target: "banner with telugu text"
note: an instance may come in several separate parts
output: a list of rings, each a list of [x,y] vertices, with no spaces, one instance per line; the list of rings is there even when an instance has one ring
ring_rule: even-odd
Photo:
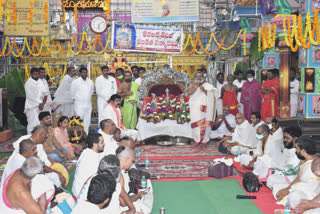
[[[117,24],[113,23],[113,29],[112,48],[117,50],[130,51],[143,52],[166,53],[180,53],[182,50],[182,36],[183,34],[182,29],[173,27],[167,27],[148,25],[143,25]]]
[[[17,21],[14,25],[13,18],[13,4],[14,0],[6,0],[5,7],[6,11],[10,10],[10,18],[9,23],[7,18],[4,18],[4,31],[5,35],[10,36],[49,36],[49,21],[47,24],[45,21],[45,1],[48,5],[48,12],[49,10],[49,0],[35,0],[33,7],[29,0],[16,0],[16,17]],[[30,8],[33,8],[32,15],[32,25],[30,25]]]
[[[143,0],[135,1],[137,0],[132,0],[131,17],[131,23],[150,23],[173,22],[187,22],[198,21],[200,20],[199,13],[199,0],[165,0],[167,1],[159,0]]]

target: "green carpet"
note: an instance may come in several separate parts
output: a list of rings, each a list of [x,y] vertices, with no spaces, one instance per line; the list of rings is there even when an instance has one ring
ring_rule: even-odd
[[[13,153],[0,153],[0,159],[7,156],[9,156]]]
[[[248,214],[259,214],[263,213],[251,200],[245,199],[236,199],[236,195],[246,195],[245,191],[240,186],[236,179],[226,179],[220,180],[185,181],[174,181],[154,182],[152,183],[154,196],[154,204],[152,214],[159,214],[160,207],[164,207],[166,209],[165,213],[168,214]]]

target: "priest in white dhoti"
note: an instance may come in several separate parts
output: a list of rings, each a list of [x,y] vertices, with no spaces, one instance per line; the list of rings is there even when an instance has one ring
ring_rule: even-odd
[[[75,72],[75,68],[73,67],[68,67],[67,69],[67,73],[60,84],[54,95],[54,99],[53,101],[54,105],[53,110],[58,114],[61,112],[63,116],[74,116],[74,105],[71,93],[71,85],[74,79]]]
[[[291,69],[290,72],[290,101],[291,109],[290,107],[291,113],[290,117],[295,117],[297,116],[298,100],[298,95],[300,87],[300,83],[299,82],[296,78],[296,74],[295,70]]]
[[[109,76],[109,67],[104,65],[101,69],[102,73],[96,80],[95,85],[97,97],[97,106],[99,123],[100,123],[102,119],[102,115],[103,111],[108,104],[108,102],[110,98],[113,94],[116,94],[118,88],[116,82],[115,78],[111,76]]]
[[[192,135],[193,139],[196,144],[206,144],[210,140],[211,126],[212,128],[216,110],[215,105],[216,99],[215,101],[216,89],[210,83],[205,82],[205,78],[203,72],[196,72],[193,80],[190,84],[187,90],[188,94],[190,97],[189,103],[190,107],[190,117],[191,121]]]
[[[300,161],[297,156],[296,154],[296,150],[295,146],[299,137],[301,137],[301,132],[300,128],[296,127],[289,127],[284,129],[284,140],[285,148],[283,151],[282,160],[279,165],[274,168],[274,173],[268,177],[267,182],[267,186],[271,189],[275,188],[278,189],[282,189],[288,187],[294,180],[297,176],[300,166]]]
[[[280,143],[284,143],[282,141],[280,142],[275,139],[271,138],[270,131],[269,127],[265,123],[257,128],[256,136],[259,141],[257,147],[253,152],[253,154],[249,152],[249,154],[244,154],[240,156],[241,165],[243,165],[250,169],[253,169],[253,173],[261,179],[266,180],[268,173],[270,173],[269,169],[275,168],[281,164],[282,159],[282,155]]]
[[[115,155],[116,149],[118,148],[118,144],[113,137],[113,135],[115,132],[117,127],[116,126],[114,122],[110,119],[105,119],[100,122],[100,130],[97,132],[99,133],[103,136],[105,147],[104,145],[104,150],[103,155],[106,156],[110,154]]]
[[[12,172],[21,167],[23,163],[28,157],[35,156],[37,153],[37,147],[35,143],[31,140],[29,139],[25,139],[27,140],[22,140],[19,146],[19,150],[18,152],[14,151],[9,158],[7,162],[1,178],[1,183],[0,187],[1,187],[6,179]]]
[[[211,131],[210,138],[213,139],[220,139],[226,136],[232,136],[233,130],[234,129],[236,125],[235,116],[232,114],[230,114],[230,107],[228,106],[224,106],[223,109],[223,114],[218,116],[216,119],[216,121],[213,130]]]
[[[74,180],[72,188],[72,192],[74,196],[79,197],[79,194],[83,186],[86,182],[92,175],[96,174],[98,169],[99,163],[102,157],[101,153],[104,151],[104,140],[101,134],[97,133],[94,133],[89,135],[86,142],[88,146],[88,148],[83,151],[78,160],[76,165],[76,169],[74,177]]]
[[[87,68],[83,67],[79,69],[80,75],[80,77],[73,81],[71,87],[71,94],[72,98],[74,101],[74,106],[75,114],[80,117],[83,121],[84,125],[84,129],[87,134],[88,134],[91,121],[92,105],[91,101],[93,93],[94,93],[94,86],[92,80],[88,79],[87,77],[88,73]]]
[[[102,114],[102,120],[108,119],[112,120],[117,127],[118,128],[121,130],[121,137],[127,136],[130,137],[136,141],[142,140],[141,139],[137,130],[127,129],[123,126],[122,121],[122,117],[120,109],[121,99],[121,97],[117,94],[113,94],[110,98],[109,105],[106,106]]]
[[[42,111],[41,109],[42,113],[43,111],[47,111],[51,113],[53,105],[53,104],[50,92],[48,83],[46,79],[46,72],[45,68],[41,67],[39,69],[40,75],[39,80],[42,84],[44,95],[45,96],[47,96],[47,99],[44,107]]]
[[[242,113],[243,113],[243,105],[240,101],[241,97],[241,89],[243,85],[246,81],[243,80],[243,72],[239,70],[239,71],[236,72],[237,78],[237,79],[233,81],[233,85],[237,86],[238,90],[237,98],[238,102],[241,105],[238,108],[239,112]]]
[[[223,86],[227,84],[227,81],[224,81],[224,74],[222,73],[218,73],[217,77],[216,92],[216,106],[217,114],[220,115],[223,113],[223,108],[221,96],[221,90]]]
[[[238,113],[235,118],[236,120],[236,124],[237,124],[231,137],[229,136],[222,138],[218,143],[223,145],[223,147],[228,148],[230,149],[230,153],[233,155],[238,155],[238,153],[242,154],[246,154],[251,150],[256,148],[257,144],[256,133],[255,135],[254,129],[248,121],[244,119],[244,114],[240,113]]]
[[[289,186],[285,188],[280,190],[274,187],[273,192],[275,197],[278,201],[279,204],[284,204],[288,201],[291,208],[295,209],[299,203],[303,200],[313,200],[320,192],[320,180],[319,161],[313,161],[317,158],[316,153],[316,143],[309,136],[299,137],[296,147],[296,152],[298,158],[305,161],[300,167],[298,174],[296,178]]]
[[[40,124],[38,117],[40,110],[41,112],[44,108],[47,100],[47,95],[45,95],[42,84],[39,80],[39,78],[40,74],[38,69],[36,68],[32,68],[30,72],[30,78],[26,81],[25,86],[26,99],[25,104],[24,112],[26,115],[28,124],[27,125],[27,130],[28,134],[31,134],[32,129],[36,126]]]

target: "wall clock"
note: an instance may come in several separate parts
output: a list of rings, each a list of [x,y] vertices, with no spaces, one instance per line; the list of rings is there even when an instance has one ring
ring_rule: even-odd
[[[105,32],[110,25],[108,23],[105,17],[101,15],[97,15],[95,16],[91,19],[91,20],[89,25],[92,32],[97,33],[95,34],[100,34]]]

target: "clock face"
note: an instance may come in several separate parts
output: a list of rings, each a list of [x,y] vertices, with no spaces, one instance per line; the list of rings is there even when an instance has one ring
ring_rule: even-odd
[[[96,16],[91,19],[90,26],[91,30],[95,33],[100,34],[106,31],[106,30],[108,26],[106,19],[102,16]]]

